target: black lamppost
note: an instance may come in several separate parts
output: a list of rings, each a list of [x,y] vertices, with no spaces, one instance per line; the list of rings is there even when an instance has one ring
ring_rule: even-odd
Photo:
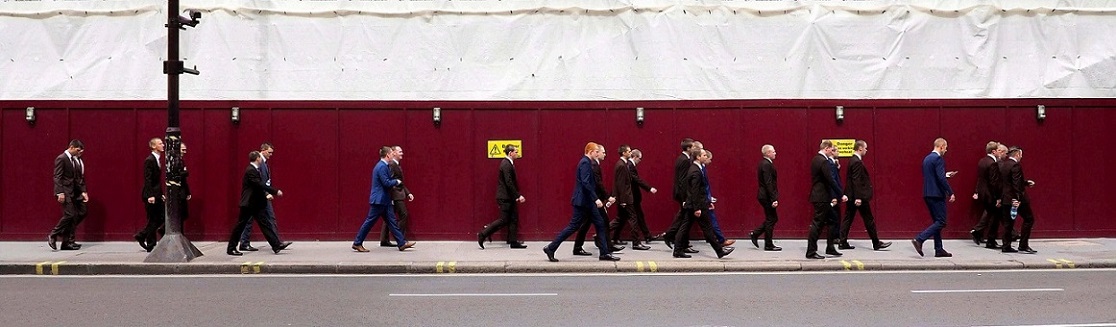
[[[182,187],[183,165],[180,148],[181,144],[181,132],[179,118],[180,103],[179,98],[179,77],[182,73],[199,74],[198,70],[185,68],[179,54],[179,30],[185,30],[186,26],[193,27],[197,25],[201,16],[200,12],[190,11],[189,17],[179,15],[179,0],[168,0],[168,20],[166,26],[168,30],[168,60],[164,62],[163,72],[168,76],[168,127],[166,131],[166,184],[167,192],[165,229],[166,233],[149,255],[145,258],[144,262],[186,262],[203,255],[182,233],[181,206],[186,205]]]

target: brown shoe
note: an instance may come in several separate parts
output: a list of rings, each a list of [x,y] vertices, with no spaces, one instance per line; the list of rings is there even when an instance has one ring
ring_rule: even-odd
[[[727,240],[722,243],[723,248],[724,247],[725,247],[733,245],[735,242],[735,240]]]
[[[370,252],[370,251],[361,245],[354,245],[353,244],[352,249],[358,252]]]
[[[403,245],[399,247],[399,251],[403,251],[416,245],[416,242],[412,241],[409,241]]]

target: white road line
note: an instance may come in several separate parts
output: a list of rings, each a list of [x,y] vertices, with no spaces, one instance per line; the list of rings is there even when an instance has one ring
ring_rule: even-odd
[[[502,297],[525,296],[557,296],[557,293],[433,293],[401,294],[392,293],[388,296],[399,297]]]
[[[378,274],[372,275],[350,274],[204,274],[164,275],[39,275],[0,275],[0,279],[31,278],[66,279],[95,279],[136,278],[140,279],[155,278],[251,278],[255,279],[268,278],[307,278],[320,277],[343,278],[446,278],[491,277],[570,277],[591,276],[620,278],[637,276],[644,277],[699,276],[752,275],[870,275],[881,274],[893,275],[916,274],[963,274],[1020,273],[1041,274],[1045,273],[1068,274],[1087,274],[1116,272],[1116,268],[1092,268],[1088,269],[1019,269],[997,270],[945,270],[901,271],[793,271],[767,272],[692,272],[624,273],[609,272],[603,273],[470,273],[448,274]]]
[[[983,293],[1013,292],[1061,292],[1065,290],[1061,288],[1036,288],[1032,289],[975,289],[963,290],[965,289],[957,290],[911,290],[911,293]]]
[[[1010,325],[988,326],[972,326],[975,327],[1111,327],[1116,326],[1116,324],[1108,323],[1102,323],[1100,324],[1077,324],[1055,325]]]

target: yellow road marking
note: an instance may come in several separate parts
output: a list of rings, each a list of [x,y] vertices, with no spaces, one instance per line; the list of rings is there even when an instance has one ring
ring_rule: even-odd
[[[252,263],[254,262],[248,261],[241,264],[241,273],[244,274],[254,273],[257,274],[261,273],[261,267],[264,263],[263,261]]]
[[[36,265],[36,274],[41,275],[43,274],[43,265],[50,263],[49,261],[47,262],[41,262],[37,264]]]
[[[65,261],[58,261],[60,262],[56,262],[51,265],[51,273],[54,275],[58,275],[60,270],[59,269],[59,265],[63,263],[65,263]]]
[[[1054,259],[1047,259],[1047,261],[1048,261],[1055,264],[1056,268],[1062,268],[1062,262],[1059,261]]]
[[[1063,259],[1059,259],[1059,261],[1066,263],[1069,268],[1075,268],[1075,266],[1074,262],[1069,260]]]
[[[456,261],[450,261],[449,264],[448,271],[451,273],[455,273],[456,271],[455,267],[456,263]]]
[[[657,272],[657,264],[653,261],[648,261],[648,262],[650,269],[651,272]]]
[[[444,272],[444,268],[445,262],[443,261],[438,261],[436,265],[436,273],[442,273]]]
[[[845,270],[851,270],[852,264],[845,260],[840,260],[840,261],[843,265]]]
[[[253,269],[254,273],[259,274],[261,271],[261,266],[265,263],[262,261],[258,262],[256,262],[253,267]]]
[[[864,263],[858,260],[852,260],[852,262],[856,264],[858,270],[864,270]]]
[[[636,264],[637,268],[637,272],[643,272],[644,270],[644,265],[642,261],[637,261]]]

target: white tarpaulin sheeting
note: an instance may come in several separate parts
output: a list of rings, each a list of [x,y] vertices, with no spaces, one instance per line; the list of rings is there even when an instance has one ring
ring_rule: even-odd
[[[1116,1],[598,1],[461,0],[297,1],[185,0],[181,8],[203,11],[202,24],[182,32],[182,51],[187,67],[197,66],[203,75],[182,77],[182,99],[303,100],[641,100],[722,99],[1116,97]],[[0,0],[0,100],[30,99],[59,100],[165,99],[166,1],[86,1]]]

